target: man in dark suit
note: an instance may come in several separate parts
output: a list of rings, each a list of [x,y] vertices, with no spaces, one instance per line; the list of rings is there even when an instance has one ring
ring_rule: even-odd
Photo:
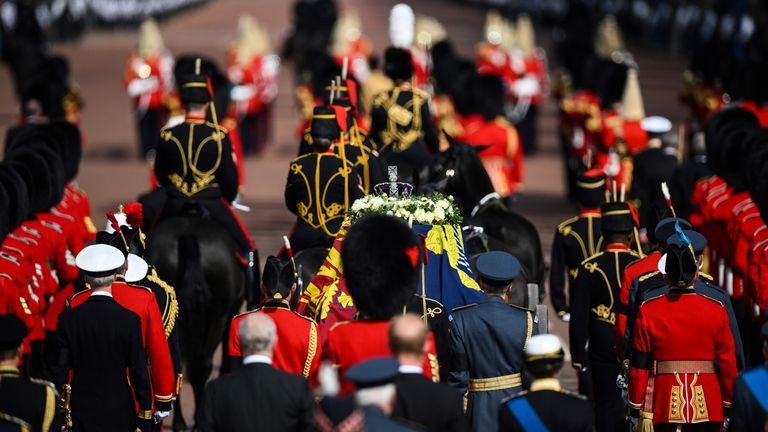
[[[60,315],[57,328],[60,351],[60,359],[55,371],[55,382],[60,389],[68,382],[71,386],[71,408],[75,431],[150,431],[153,424],[152,397],[145,353],[143,349],[140,317],[118,304],[112,297],[112,285],[118,270],[122,270],[125,258],[121,251],[111,246],[98,244],[87,247],[78,254],[76,263],[85,273],[85,278],[92,291],[90,297],[78,307],[67,310]]]
[[[435,383],[425,377],[422,371],[423,358],[426,351],[428,329],[416,314],[408,314],[393,319],[389,332],[389,343],[392,353],[400,363],[399,374],[395,379],[396,389],[396,400],[392,418],[417,425],[424,431],[468,431],[468,422],[463,413],[463,401],[460,393],[444,384]]]
[[[556,376],[562,367],[565,354],[558,336],[548,334],[534,336],[529,340],[524,352],[526,369],[534,379],[529,389],[504,400],[499,407],[499,431],[513,431],[544,430],[566,432],[591,432],[593,428],[590,404],[586,397],[563,390]],[[545,426],[537,429],[532,426]]]
[[[25,378],[21,376],[18,366],[21,356],[22,341],[27,334],[27,328],[22,320],[14,314],[0,315],[0,419],[6,420],[9,425],[25,423],[30,430],[42,432],[55,431],[61,424],[61,420],[56,411],[56,403],[58,395],[53,384],[46,381]],[[5,430],[0,426],[0,431]]]
[[[198,427],[201,432],[259,430],[270,431],[307,431],[312,429],[314,404],[313,397],[306,380],[302,377],[275,369],[272,365],[272,358],[277,336],[275,322],[267,314],[250,314],[241,320],[239,329],[240,349],[243,356],[243,366],[231,375],[218,378],[207,385]]]

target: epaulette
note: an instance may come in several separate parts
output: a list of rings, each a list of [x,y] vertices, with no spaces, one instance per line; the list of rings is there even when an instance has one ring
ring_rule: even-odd
[[[457,307],[453,309],[452,308],[452,313],[456,312],[473,307],[479,305],[476,303],[471,303],[469,304]]]
[[[166,302],[164,310],[162,312],[162,320],[166,335],[167,338],[172,332],[179,314],[178,302],[174,288],[169,284],[159,277],[156,268],[152,267],[151,270],[147,276],[147,279],[162,288],[166,295]]]
[[[333,324],[329,330],[329,332],[330,332],[339,327],[350,323],[357,322],[355,321],[340,321],[342,322],[337,322]]]
[[[77,293],[76,293],[70,297],[69,301],[71,304],[71,301],[75,299],[77,297],[83,294],[88,293],[90,292],[90,288],[88,288],[84,290]]]
[[[260,311],[262,309],[261,307],[257,307],[257,308],[244,312],[234,316],[233,319],[248,315],[252,313]]]
[[[170,129],[172,129],[169,127],[163,127],[160,132],[160,136],[164,141],[168,141],[173,135],[173,134]]]
[[[410,89],[414,95],[420,97],[424,99],[429,99],[429,96],[427,92],[418,88],[413,87]]]
[[[643,282],[655,276],[660,273],[658,270],[639,276],[639,282]]]
[[[303,315],[293,310],[291,310],[292,313],[297,316],[308,321],[313,324],[317,325],[317,324],[314,319],[311,318]]]
[[[521,310],[527,312],[534,313],[534,311],[525,307],[509,303],[508,302],[508,306]]]
[[[229,130],[220,124],[216,124],[211,122],[206,121],[205,124],[213,129],[226,135],[227,134],[229,133]]]
[[[29,377],[31,378],[28,378],[30,382],[48,387],[53,390],[56,395],[58,395],[58,392],[55,386],[52,382],[46,380],[35,378]]]
[[[699,276],[704,278],[705,279],[710,282],[713,282],[714,280],[712,276],[703,272],[699,272]]]
[[[569,390],[562,389],[558,392],[565,394],[569,396],[575,397],[582,400],[587,400],[589,399],[585,396],[576,392],[569,391]]]
[[[604,253],[602,250],[601,252],[597,252],[597,253],[587,258],[580,263],[582,265],[583,265],[603,255]]]
[[[557,229],[562,233],[565,227],[579,220],[579,216],[575,216],[563,222],[558,225]]]
[[[371,106],[374,107],[379,106],[384,104],[384,102],[390,98],[390,94],[388,90],[383,92],[379,93],[374,96],[371,101]]]

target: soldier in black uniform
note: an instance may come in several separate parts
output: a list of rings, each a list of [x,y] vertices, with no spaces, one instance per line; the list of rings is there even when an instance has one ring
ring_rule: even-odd
[[[504,400],[499,407],[499,432],[523,432],[531,430],[531,426],[539,424],[545,426],[539,430],[566,432],[591,432],[593,428],[590,403],[585,396],[565,391],[556,377],[563,365],[564,353],[560,340],[556,335],[546,334],[532,337],[526,345],[524,354],[526,371],[534,378],[529,389]]]
[[[57,431],[59,427],[63,425],[61,417],[57,410],[58,394],[53,384],[46,381],[34,379],[28,379],[21,376],[18,366],[21,356],[22,342],[27,333],[27,329],[23,321],[15,315],[0,315],[0,414],[0,419],[6,420],[9,427],[15,424],[18,431],[20,422],[26,423],[30,431],[44,432]],[[4,426],[0,426],[0,430],[4,430]]]
[[[630,247],[635,226],[629,205],[624,202],[612,202],[601,205],[602,229],[605,244],[601,252],[583,261],[579,267],[575,280],[571,308],[571,319],[569,331],[573,365],[578,371],[588,366],[592,377],[595,411],[595,424],[597,432],[609,431],[613,432],[619,430],[624,422],[623,402],[615,381],[620,373],[620,364],[616,358],[614,328],[622,276],[624,268],[639,257]]]
[[[409,176],[418,172],[430,162],[432,154],[439,152],[439,137],[432,122],[428,95],[412,87],[410,81],[413,75],[413,65],[409,51],[391,47],[385,51],[384,71],[396,84],[393,89],[374,96],[371,105],[371,136],[378,145],[378,149],[390,165],[398,165],[398,171],[404,176],[403,181],[413,180]]]
[[[386,181],[386,163],[384,159],[375,148],[375,145],[366,132],[359,127],[356,120],[356,110],[349,97],[347,85],[333,86],[329,85],[326,89],[329,95],[332,90],[337,95],[332,98],[327,98],[325,102],[328,106],[332,104],[343,108],[346,126],[346,130],[342,131],[345,144],[344,152],[346,160],[353,166],[362,180],[362,184],[365,194],[372,193],[375,185]],[[304,131],[299,148],[299,156],[313,153],[311,126]],[[340,156],[340,136],[334,141],[333,150],[334,154]]]
[[[137,428],[144,432],[149,432],[153,424],[152,396],[146,358],[142,343],[141,324],[139,316],[121,306],[112,298],[111,287],[117,272],[123,268],[125,258],[121,251],[108,245],[92,245],[80,252],[76,259],[77,266],[85,272],[87,281],[93,291],[89,298],[78,307],[66,310],[60,315],[57,328],[60,351],[60,358],[54,374],[56,384],[61,389],[66,382],[71,384],[71,407],[75,430],[132,431]]]
[[[578,215],[559,224],[555,234],[552,248],[550,276],[549,282],[551,300],[556,312],[557,316],[567,322],[570,318],[568,302],[572,297],[572,291],[576,272],[581,262],[600,251],[601,226],[600,207],[605,200],[606,186],[606,177],[602,170],[593,169],[579,174],[576,181],[576,198],[580,207],[580,211]],[[566,300],[566,274],[567,274],[569,293]]]
[[[180,97],[186,111],[185,122],[176,126],[164,128],[161,132],[154,169],[157,180],[167,191],[167,200],[162,211],[160,218],[178,215],[191,203],[198,205],[204,209],[212,219],[221,224],[231,235],[243,260],[253,259],[252,252],[255,248],[252,240],[229,204],[236,199],[238,192],[238,175],[227,130],[215,123],[205,120],[210,105],[212,113],[215,108],[210,104],[213,96],[207,84],[206,76],[197,73],[183,77],[180,86]]]
[[[523,348],[532,335],[537,334],[536,318],[532,311],[507,303],[510,290],[521,269],[520,262],[507,252],[494,251],[481,254],[476,263],[481,285],[487,296],[478,304],[472,304],[454,309],[450,318],[451,346],[453,353],[452,369],[447,383],[463,393],[468,392],[467,413],[474,431],[496,431],[498,426],[498,406],[504,398],[517,394],[523,387]]]
[[[286,205],[290,211],[298,216],[296,224],[290,236],[290,242],[295,253],[303,249],[317,246],[329,247],[341,227],[345,213],[354,200],[364,195],[360,178],[347,161],[333,152],[333,142],[342,134],[334,107],[320,106],[314,108],[311,126],[313,153],[298,157],[291,161],[284,194]]]

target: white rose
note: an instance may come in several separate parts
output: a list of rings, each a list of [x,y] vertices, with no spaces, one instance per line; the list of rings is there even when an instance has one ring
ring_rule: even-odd
[[[433,212],[435,219],[442,221],[445,220],[445,212],[442,207],[437,207]]]
[[[423,222],[426,224],[430,224],[434,221],[434,217],[432,213],[426,213],[426,211],[423,218]]]
[[[418,222],[422,222],[420,221],[424,220],[426,213],[422,208],[418,208],[414,213],[414,219]]]
[[[443,209],[447,209],[451,207],[450,203],[448,200],[444,199],[440,200],[437,203],[438,206]]]

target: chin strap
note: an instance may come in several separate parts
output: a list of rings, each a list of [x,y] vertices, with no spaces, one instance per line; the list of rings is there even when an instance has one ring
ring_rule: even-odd
[[[501,197],[498,193],[494,192],[491,192],[483,197],[476,205],[473,209],[470,214],[470,217],[474,217],[483,205],[487,203],[489,201],[493,199],[501,199]]]

